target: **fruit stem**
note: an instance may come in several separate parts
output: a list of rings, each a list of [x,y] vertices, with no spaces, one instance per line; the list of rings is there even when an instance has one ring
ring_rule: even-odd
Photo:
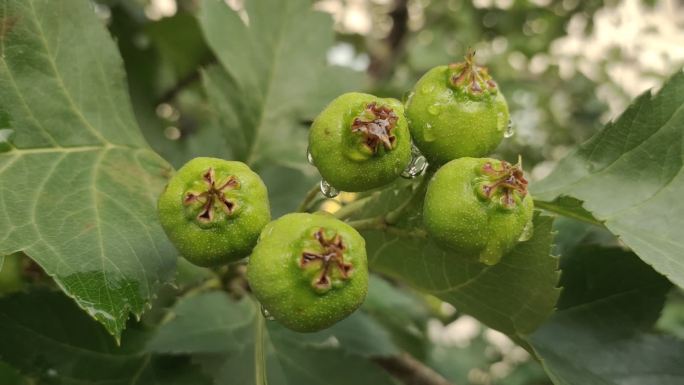
[[[320,192],[320,186],[317,182],[307,193],[295,212],[307,212],[312,203]]]
[[[342,220],[350,217],[358,211],[364,208],[367,203],[372,200],[376,198],[381,192],[375,192],[367,196],[357,199],[347,204],[335,212],[333,213],[335,217]]]
[[[265,318],[261,311],[257,307],[256,312],[257,317],[256,322],[255,349],[255,385],[268,385],[267,376],[267,371],[265,349],[267,331],[266,329]]]
[[[416,204],[420,202],[424,198],[428,183],[432,176],[432,174],[429,169],[422,178],[420,182],[413,192],[410,198],[408,199],[397,208],[387,213],[384,217],[384,221],[390,224],[394,224],[398,222],[406,211],[411,208]]]

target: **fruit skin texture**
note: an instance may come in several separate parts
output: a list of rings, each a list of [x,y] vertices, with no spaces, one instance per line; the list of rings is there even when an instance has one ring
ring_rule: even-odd
[[[183,256],[193,264],[206,267],[219,265],[238,260],[248,255],[254,246],[262,229],[270,220],[270,211],[266,187],[258,175],[243,163],[215,158],[200,157],[193,159],[184,165],[172,178],[158,200],[158,213],[160,221],[168,237]],[[213,170],[212,180],[216,189],[223,187],[223,198],[232,205],[232,212],[228,214],[223,202],[215,194],[211,210],[211,220],[200,221],[198,216],[203,213],[207,199],[197,194],[208,191],[210,184],[207,173],[209,169]],[[233,182],[227,183],[233,177]],[[194,193],[194,198],[189,195]]]
[[[312,124],[309,135],[309,151],[315,164],[324,180],[339,190],[354,192],[365,191],[388,184],[398,177],[411,160],[411,140],[403,106],[398,100],[389,98],[385,99],[362,93],[346,93],[333,100],[319,115]],[[379,107],[389,107],[397,117],[390,134],[395,137],[389,150],[380,142],[375,154],[363,145],[363,133],[353,132],[352,127],[356,118],[362,116],[370,103],[375,103]]]
[[[505,166],[516,167],[502,161],[486,158],[461,158],[448,163],[438,170],[428,185],[423,210],[423,220],[429,235],[441,246],[451,250],[461,257],[476,259],[486,264],[492,265],[498,263],[502,256],[513,248],[524,233],[529,232],[533,213],[533,199],[526,191],[526,182],[522,176],[522,171],[518,174],[514,172],[500,172]],[[518,181],[517,189],[505,187],[512,185],[506,181]]]
[[[356,230],[343,222],[325,213],[308,214],[304,213],[294,213],[283,216],[265,227],[249,260],[247,275],[252,291],[265,309],[278,321],[290,329],[300,332],[312,332],[324,329],[343,319],[355,311],[364,301],[368,288],[368,274],[365,241]],[[330,283],[322,288],[317,286],[322,269],[321,260],[310,259],[309,264],[303,264],[305,252],[324,254],[315,235],[323,228],[323,242],[331,242],[338,235],[344,247],[343,265],[351,267],[346,279],[342,277],[341,272],[333,261],[330,266]]]
[[[452,80],[457,73],[452,66],[443,65],[431,69],[419,80],[407,102],[406,112],[411,134],[416,145],[430,162],[441,164],[462,157],[479,157],[489,155],[501,143],[509,121],[509,113],[506,101],[502,93],[495,88],[473,94],[469,86],[454,86]],[[487,84],[495,85],[493,81]]]

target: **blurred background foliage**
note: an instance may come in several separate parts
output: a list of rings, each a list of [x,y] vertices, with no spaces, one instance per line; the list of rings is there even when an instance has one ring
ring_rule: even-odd
[[[532,180],[543,178],[568,151],[594,134],[604,124],[619,115],[633,97],[655,87],[684,64],[684,6],[678,0],[625,1],[527,0],[321,0],[312,2],[312,6],[333,16],[337,41],[327,54],[328,63],[356,70],[364,80],[363,91],[403,99],[419,77],[432,66],[460,60],[467,48],[475,48],[478,62],[488,67],[508,99],[516,135],[505,141],[494,156],[514,161],[520,153]],[[203,71],[217,60],[206,44],[194,15],[198,5],[196,0],[97,0],[96,11],[118,42],[128,75],[129,87],[137,117],[151,146],[177,167],[197,155],[231,157],[201,83]],[[406,289],[387,289],[370,298],[365,309],[390,331],[396,344],[458,384],[551,384],[541,368],[527,353],[502,334],[489,329],[445,303]],[[597,243],[616,243],[615,239],[599,230],[564,219],[557,222],[565,238],[556,240],[559,253],[581,240]],[[657,327],[674,335],[684,336],[684,295],[674,292]],[[294,180],[293,197],[298,197],[316,181],[317,173],[311,168]],[[286,211],[299,198],[285,199],[275,207],[276,214]],[[265,179],[281,177],[281,183],[291,184],[290,176],[266,175]],[[225,0],[240,13],[242,0]],[[19,255],[5,263],[10,267],[21,263]],[[307,130],[313,115],[301,122],[301,130]]]

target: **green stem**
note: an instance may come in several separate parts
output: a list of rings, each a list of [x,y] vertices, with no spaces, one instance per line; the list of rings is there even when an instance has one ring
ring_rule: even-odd
[[[548,202],[535,200],[534,203],[535,207],[550,212],[570,218],[587,223],[595,225],[602,227],[605,227],[604,223],[601,222],[593,218],[587,217],[572,211],[564,209],[556,205],[552,204]]]
[[[257,313],[255,343],[255,354],[254,358],[255,362],[255,385],[268,385],[267,378],[266,356],[265,352],[266,336],[267,332],[266,329],[265,318],[260,309],[257,309]]]
[[[360,210],[370,201],[378,196],[381,192],[375,192],[367,196],[360,198],[354,201],[347,204],[334,213],[335,217],[341,220],[347,219]]]
[[[387,213],[384,217],[385,222],[392,224],[397,223],[405,212],[423,199],[425,194],[424,195],[428,183],[432,177],[432,172],[427,172],[422,179],[418,185],[409,199],[408,199],[396,209]]]
[[[320,191],[320,186],[321,185],[317,184],[315,186],[308,191],[305,197],[297,209],[297,212],[306,212],[311,204],[315,199]]]
[[[384,216],[377,216],[379,217],[368,218],[346,222],[346,223],[357,230],[385,230],[388,225],[384,220]]]

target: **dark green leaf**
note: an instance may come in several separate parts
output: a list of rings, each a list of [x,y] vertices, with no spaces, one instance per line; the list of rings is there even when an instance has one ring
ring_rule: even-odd
[[[655,96],[648,92],[640,96],[621,116],[563,160],[549,177],[534,186],[533,193],[538,199],[546,201],[549,209],[562,214],[566,211],[576,212],[576,205],[569,205],[561,197],[568,196],[583,202],[583,208],[590,213],[629,246],[645,261],[680,287],[684,287],[684,232],[684,204],[680,203],[684,192],[684,140],[684,72],[677,72]]]
[[[24,0],[4,2],[0,6],[0,116],[8,116],[9,126],[17,129],[11,150],[0,154],[0,176],[3,187],[0,198],[5,203],[0,210],[0,255],[21,250],[35,260],[88,313],[104,324],[113,335],[119,335],[130,312],[140,315],[159,284],[171,277],[177,255],[166,239],[156,219],[156,199],[171,171],[170,166],[148,147],[138,129],[126,90],[121,62],[115,47],[101,23],[95,16],[88,1],[68,1]]]
[[[549,374],[556,384],[604,385],[609,384],[634,385],[649,384],[668,385],[681,384],[684,380],[684,369],[681,364],[684,359],[684,342],[671,336],[651,334],[649,330],[657,318],[670,285],[666,279],[640,260],[632,253],[618,249],[603,249],[596,247],[581,247],[563,261],[562,285],[564,289],[559,305],[560,311],[529,338]]]
[[[323,384],[392,384],[388,376],[380,369],[358,355],[379,354],[392,354],[396,349],[382,329],[365,315],[353,315],[323,332],[306,334],[292,332],[272,320],[267,323],[268,337],[266,341],[269,384],[290,384],[294,385]],[[202,294],[184,299],[175,306],[167,323],[161,326],[157,334],[148,345],[148,349],[158,352],[179,353],[193,353],[206,366],[206,370],[214,375],[217,384],[254,384],[255,364],[255,340],[258,305],[249,299],[238,301],[231,300],[225,293],[214,292]]]
[[[558,278],[557,259],[550,255],[552,218],[535,214],[534,236],[530,240],[520,243],[496,265],[490,266],[452,256],[429,240],[415,237],[397,236],[378,231],[365,232],[371,267],[376,270],[397,277],[425,292],[436,296],[452,304],[459,310],[474,316],[487,325],[505,333],[518,341],[520,337],[532,332],[552,313],[559,291],[556,287]]]
[[[207,385],[212,383],[185,359],[156,357],[139,350],[146,336],[137,331],[124,334],[122,347],[118,347],[103,327],[91,319],[70,300],[59,293],[42,291],[0,299],[0,341],[0,358],[30,376],[39,379],[39,383],[70,385],[132,385],[136,384],[165,385]]]

